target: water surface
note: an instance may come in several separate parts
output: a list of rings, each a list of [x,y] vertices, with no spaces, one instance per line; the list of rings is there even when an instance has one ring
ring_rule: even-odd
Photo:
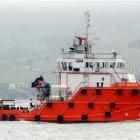
[[[140,139],[140,122],[138,121],[127,122],[99,123],[80,123],[64,124],[41,122],[29,122],[22,121],[18,122],[0,122],[0,134],[1,132],[0,140],[96,140],[94,139],[101,140],[136,140]]]

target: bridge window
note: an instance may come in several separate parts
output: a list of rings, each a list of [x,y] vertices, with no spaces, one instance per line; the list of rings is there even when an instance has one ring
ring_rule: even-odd
[[[118,63],[117,66],[117,68],[122,69],[123,69],[125,65],[123,64],[125,63]]]
[[[115,68],[115,62],[110,62],[110,68]]]
[[[121,68],[124,69],[125,64],[123,63],[122,62]]]
[[[107,62],[105,62],[104,65],[105,68],[109,68],[109,63]]]
[[[76,59],[76,62],[79,63],[83,63],[83,59]]]
[[[72,66],[72,62],[70,62],[69,61],[68,66],[69,71],[72,71],[73,67]]]
[[[94,65],[94,63],[92,62],[90,62],[90,67],[93,67]]]
[[[99,62],[96,62],[96,64],[95,64],[98,68],[100,66]]]
[[[86,64],[85,64],[87,68],[90,66],[88,61],[87,63],[86,61]]]
[[[100,62],[99,65],[100,68],[104,68],[104,62]]]
[[[60,63],[62,64],[62,67],[65,72],[67,69],[67,63],[65,62]]]

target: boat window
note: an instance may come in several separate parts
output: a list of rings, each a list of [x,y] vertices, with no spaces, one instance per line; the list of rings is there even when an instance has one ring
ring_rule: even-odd
[[[110,68],[115,68],[115,62],[110,62]]]
[[[105,67],[105,63],[103,61],[103,69]]]
[[[124,68],[124,63],[118,63],[117,65],[117,69],[118,67],[119,69]]]
[[[104,62],[100,62],[99,65],[100,68],[104,68]]]
[[[95,72],[99,72],[99,62],[96,62],[95,65],[96,69]]]
[[[86,62],[86,67],[89,67],[89,62]]]
[[[107,62],[105,62],[104,65],[105,68],[109,68],[109,63]]]
[[[70,62],[69,61],[68,66],[69,71],[72,71],[72,62]]]
[[[62,62],[62,67],[65,72],[67,69],[67,63],[66,62]]]
[[[121,67],[120,66],[120,63],[117,63],[117,68]]]
[[[94,63],[93,65],[93,62],[90,62],[90,67],[93,67]]]
[[[122,69],[124,69],[125,64],[123,62],[122,65]]]
[[[83,59],[76,59],[76,62],[79,63],[83,63]]]
[[[97,67],[99,67],[99,62],[96,62],[95,65]]]

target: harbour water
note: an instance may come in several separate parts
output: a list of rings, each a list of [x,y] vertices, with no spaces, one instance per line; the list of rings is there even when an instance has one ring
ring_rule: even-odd
[[[103,123],[80,123],[64,124],[41,122],[30,122],[20,121],[18,122],[0,122],[0,134],[1,132],[0,140],[136,140],[140,139],[140,122],[138,121],[121,122]]]

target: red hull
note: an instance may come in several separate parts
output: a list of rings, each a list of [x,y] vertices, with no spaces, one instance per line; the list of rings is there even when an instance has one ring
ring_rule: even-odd
[[[42,107],[38,110],[33,110],[30,112],[23,112],[23,110],[0,110],[0,120],[16,120],[37,121],[62,122],[106,122],[132,120],[136,120],[140,119],[140,85],[136,83],[132,84],[126,83],[120,83],[108,88],[98,88],[89,87],[81,88],[76,92],[74,97],[70,100],[66,101],[51,101],[44,103]]]

